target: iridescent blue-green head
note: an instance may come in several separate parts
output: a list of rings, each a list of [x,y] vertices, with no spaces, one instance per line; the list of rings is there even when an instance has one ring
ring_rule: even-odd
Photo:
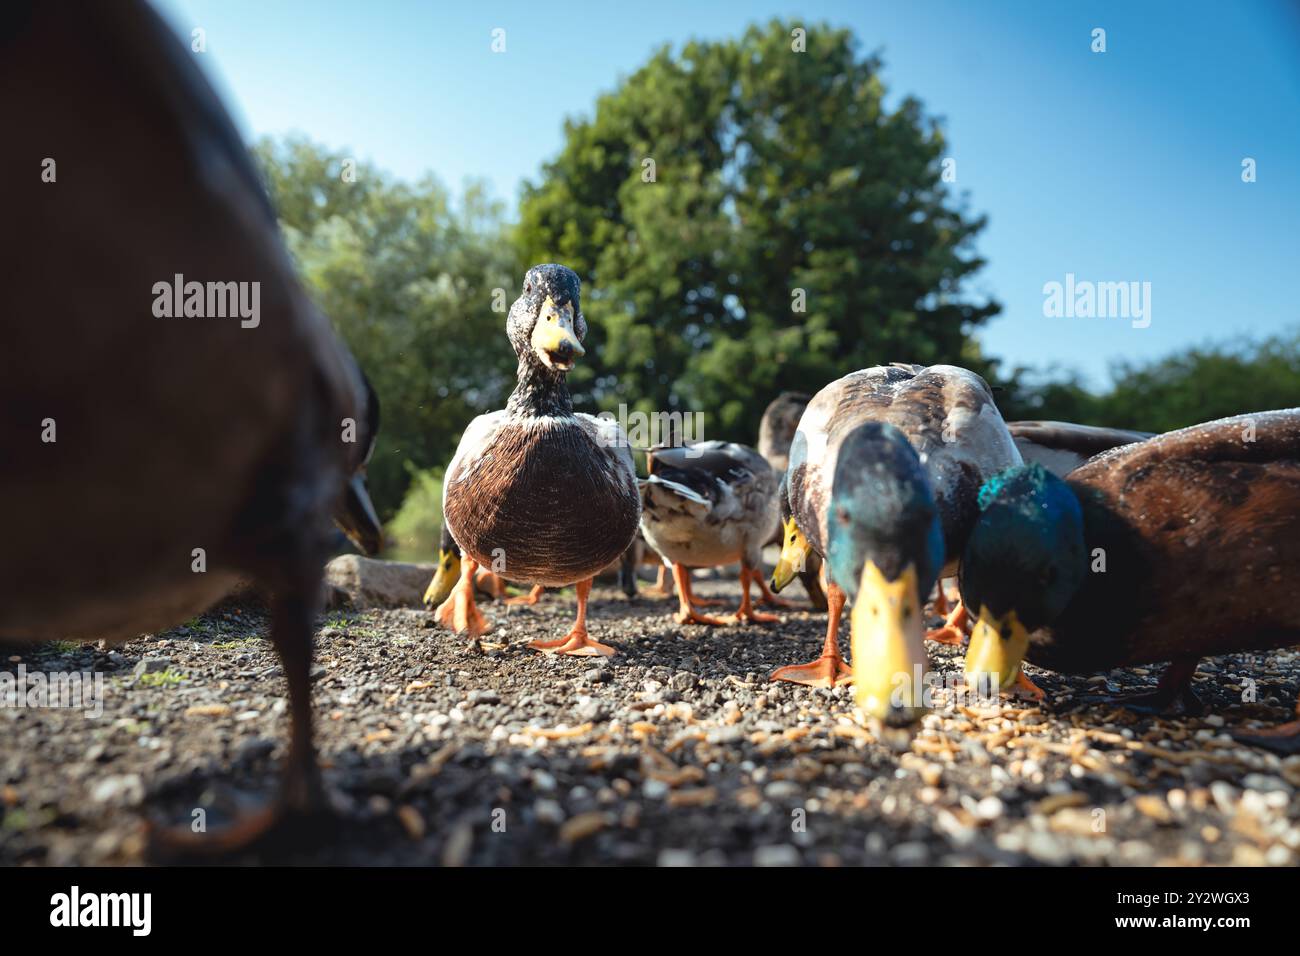
[[[841,444],[833,478],[828,526],[827,562],[829,574],[854,603],[851,617],[854,684],[857,703],[868,715],[894,727],[912,725],[923,713],[924,674],[927,664],[922,606],[942,567],[945,540],[928,476],[911,444],[896,427],[871,421],[854,429]]]
[[[1065,481],[1035,463],[1012,468],[990,478],[980,491],[980,514],[966,545],[961,562],[961,591],[963,601],[976,620],[966,657],[967,675],[994,675],[1003,688],[1015,682],[1028,646],[1030,632],[1054,624],[1082,585],[1088,569],[1082,510],[1078,499]]]

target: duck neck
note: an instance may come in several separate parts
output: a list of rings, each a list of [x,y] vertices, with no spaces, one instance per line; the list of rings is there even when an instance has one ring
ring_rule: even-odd
[[[519,358],[517,374],[517,385],[510,396],[506,407],[509,414],[516,417],[571,417],[573,413],[572,401],[564,373],[546,368],[529,356]]]

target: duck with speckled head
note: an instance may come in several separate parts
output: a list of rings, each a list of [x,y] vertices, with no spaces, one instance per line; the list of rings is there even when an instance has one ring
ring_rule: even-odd
[[[587,600],[594,576],[622,555],[634,538],[640,517],[640,501],[630,443],[617,421],[574,412],[565,376],[585,353],[587,325],[581,310],[581,283],[576,273],[561,264],[543,264],[529,270],[507,320],[507,335],[518,358],[517,383],[504,409],[480,416],[470,423],[447,470],[443,491],[443,521],[463,556],[460,579],[435,614],[441,624],[477,637],[489,628],[474,602],[473,581],[478,566],[487,566],[509,582],[550,587],[576,585],[578,605],[575,627],[558,641],[534,641],[530,646],[546,652],[579,655],[613,655],[615,649],[590,639],[585,625]]]

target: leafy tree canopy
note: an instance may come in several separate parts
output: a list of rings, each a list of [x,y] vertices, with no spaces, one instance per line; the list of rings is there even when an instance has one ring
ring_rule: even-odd
[[[291,252],[316,300],[365,369],[381,399],[383,424],[370,470],[370,489],[383,518],[395,513],[410,479],[411,469],[446,465],[461,431],[474,415],[502,405],[514,382],[515,361],[504,335],[504,314],[493,310],[517,284],[513,255],[503,230],[502,208],[487,199],[481,186],[471,185],[456,204],[438,182],[430,177],[413,186],[395,181],[363,162],[345,176],[345,156],[296,137],[282,141],[261,141],[255,148]]]
[[[969,332],[999,310],[996,302],[972,303],[962,294],[962,281],[982,265],[971,243],[985,223],[955,206],[942,178],[943,135],[911,97],[886,110],[878,58],[860,55],[850,32],[817,25],[806,30],[806,52],[796,52],[795,25],[774,21],[733,40],[689,43],[677,53],[666,47],[597,104],[593,118],[566,123],[564,148],[523,195],[517,239],[524,261],[563,261],[583,276],[594,354],[574,377],[580,403],[659,410],[706,411],[708,436],[753,442],[763,406],[782,389],[813,391],[849,370],[896,359],[929,363],[977,358]]]

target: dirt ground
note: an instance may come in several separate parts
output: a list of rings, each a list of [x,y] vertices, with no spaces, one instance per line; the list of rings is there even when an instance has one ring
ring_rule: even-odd
[[[1050,698],[1042,706],[1010,699],[980,707],[938,707],[905,753],[877,743],[854,716],[850,694],[768,683],[771,669],[815,657],[823,638],[825,615],[783,610],[783,624],[713,629],[673,624],[675,602],[596,588],[591,608],[592,635],[620,651],[613,659],[548,657],[524,647],[530,638],[559,636],[572,621],[573,593],[549,594],[535,607],[482,606],[495,628],[480,646],[441,631],[419,609],[329,613],[320,620],[314,687],[319,744],[337,823],[317,847],[288,857],[298,863],[497,865],[562,863],[674,865],[1003,864],[1191,864],[1294,865],[1300,858],[1300,757],[1283,759],[1231,740],[1227,728],[1288,720],[1300,681],[1300,654],[1287,650],[1203,662],[1195,688],[1212,709],[1205,718],[1152,719],[1078,698],[1154,685],[1158,666],[1078,679],[1030,670]],[[199,808],[212,829],[272,796],[287,739],[283,678],[260,609],[227,605],[183,626],[111,649],[56,644],[0,659],[5,670],[98,671],[105,676],[104,712],[94,720],[73,709],[0,708],[0,865],[138,863],[144,819],[188,826]],[[931,660],[945,676],[960,674],[960,651],[931,644]],[[737,600],[734,580],[701,581],[698,593]],[[1257,702],[1241,703],[1245,680],[1255,680]]]

